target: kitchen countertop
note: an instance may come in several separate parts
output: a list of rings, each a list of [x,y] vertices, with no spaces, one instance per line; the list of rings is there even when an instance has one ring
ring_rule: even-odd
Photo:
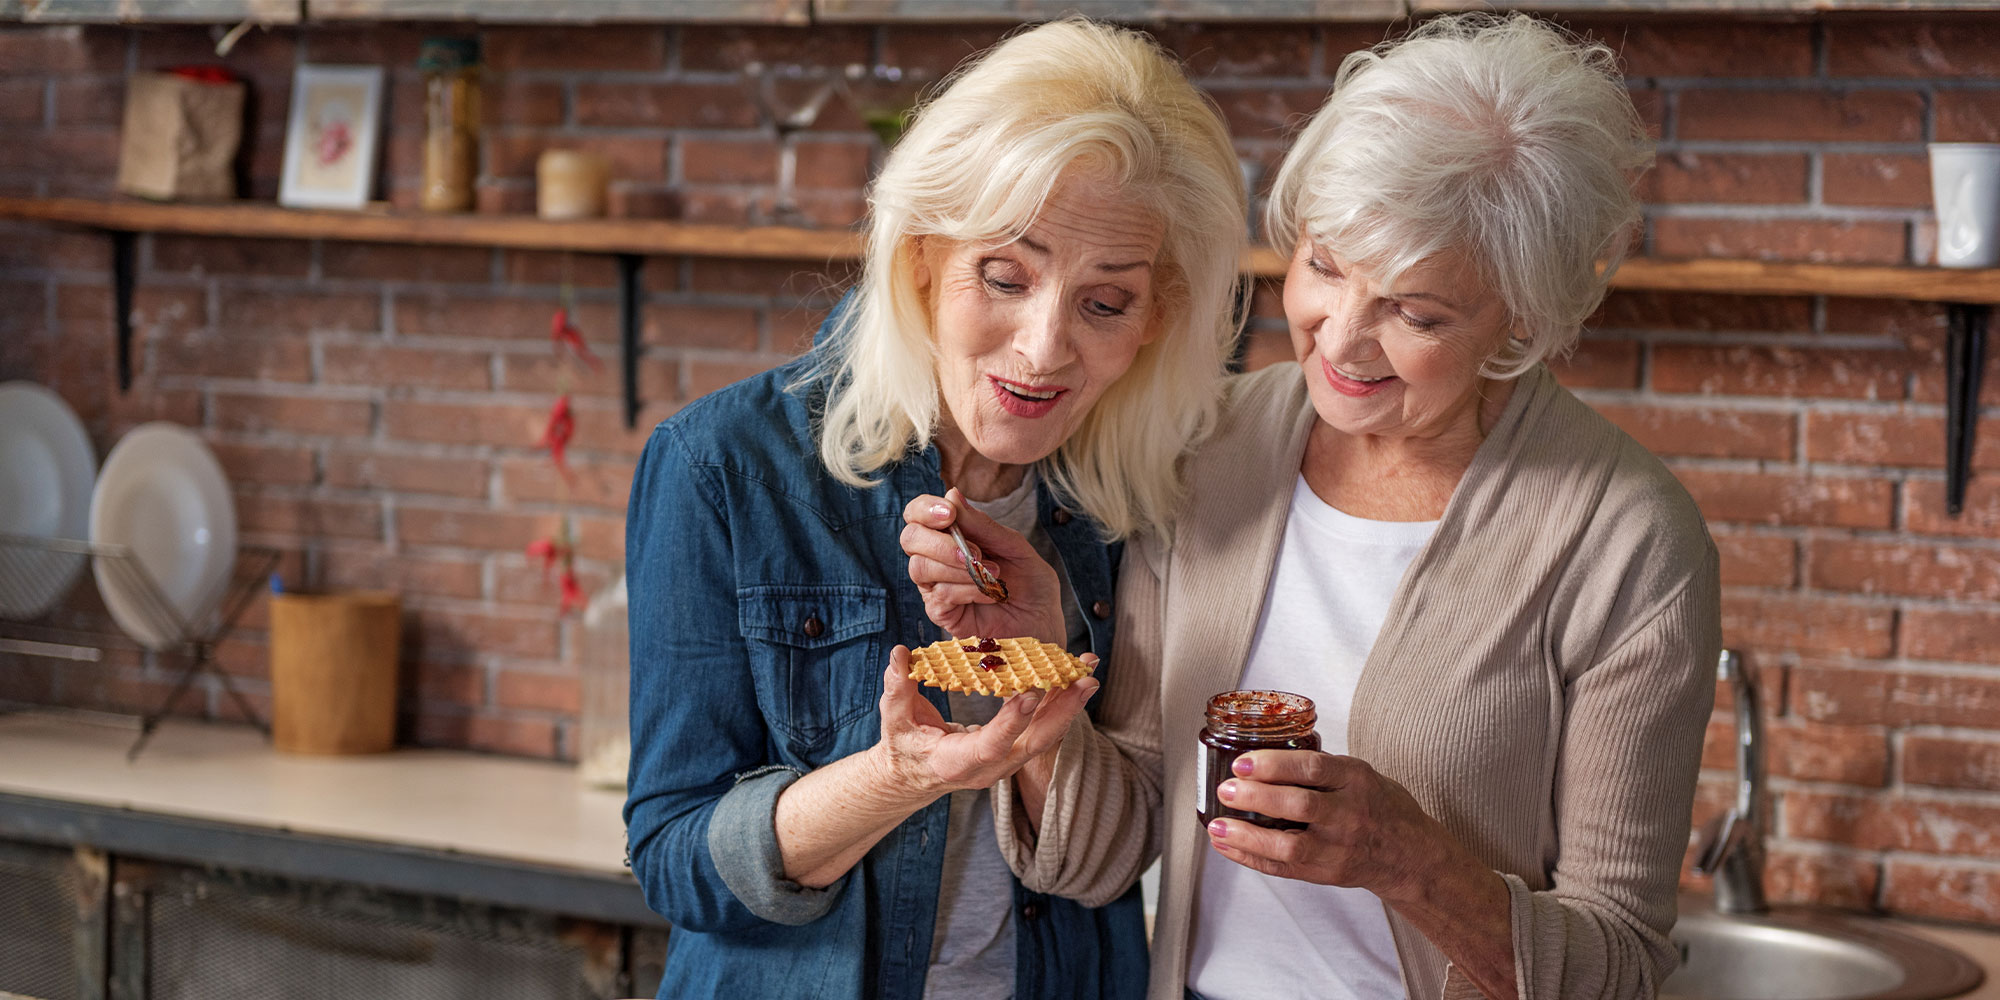
[[[70,840],[136,855],[178,849],[185,859],[227,864],[243,857],[298,868],[286,874],[331,878],[356,868],[358,880],[439,892],[462,882],[472,895],[516,875],[513,901],[525,906],[579,885],[598,900],[581,908],[612,919],[649,918],[624,860],[623,793],[585,786],[572,765],[443,750],[403,749],[373,755],[319,756],[280,754],[252,727],[167,719],[133,762],[124,757],[137,735],[137,722],[122,717],[33,711],[0,715],[0,834]],[[299,852],[301,843],[321,848],[318,860]],[[211,851],[226,857],[200,858],[185,855]]]

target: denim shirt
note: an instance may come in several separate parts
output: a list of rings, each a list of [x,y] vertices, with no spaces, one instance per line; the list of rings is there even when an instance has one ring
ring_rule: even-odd
[[[625,816],[631,864],[650,907],[672,923],[660,997],[838,997],[921,1000],[936,920],[948,810],[943,796],[898,825],[833,885],[814,890],[784,878],[772,817],[777,796],[803,773],[863,750],[879,741],[878,700],[890,648],[945,638],[926,616],[900,544],[903,507],[917,494],[945,492],[934,447],[881,471],[874,488],[854,489],[830,477],[819,464],[811,427],[819,392],[787,393],[806,359],[713,392],[655,428],[635,472],[627,523],[633,745]],[[1144,997],[1148,964],[1139,889],[1100,909],[1028,891],[1015,881],[1016,997]],[[1038,497],[1038,520],[1052,538],[1088,628],[1102,683],[1113,683],[1111,600],[1119,545],[1106,546],[1091,519],[1062,510],[1044,486]],[[926,687],[922,694],[949,719],[945,693]]]

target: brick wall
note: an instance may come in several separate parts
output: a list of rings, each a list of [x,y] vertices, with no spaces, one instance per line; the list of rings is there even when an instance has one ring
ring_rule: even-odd
[[[140,240],[138,384],[126,397],[112,389],[106,249],[99,237],[8,224],[0,228],[0,375],[54,385],[87,419],[101,452],[134,423],[165,417],[202,429],[231,474],[248,539],[284,549],[289,577],[309,584],[394,586],[408,604],[406,738],[419,743],[558,757],[572,753],[580,637],[520,550],[561,516],[552,476],[532,445],[557,377],[543,332],[566,279],[576,287],[583,330],[609,356],[614,324],[609,260],[504,251],[161,237]],[[1621,293],[1609,301],[1562,378],[1669,462],[1701,503],[1724,555],[1726,635],[1764,682],[1776,805],[1770,885],[1775,897],[2000,923],[2000,476],[2000,366],[1986,372],[1988,423],[1964,517],[1942,515],[1942,308],[1857,299]],[[1894,263],[1929,259],[1927,140],[2000,141],[2000,23],[1992,18],[1858,16],[1804,20],[1652,19],[1577,22],[1622,49],[1636,100],[1662,138],[1660,167],[1645,180],[1651,253]],[[505,212],[531,205],[533,157],[548,144],[599,148],[615,162],[622,210],[735,223],[770,213],[778,150],[739,72],[744,63],[881,64],[936,75],[999,34],[997,28],[487,28],[489,126],[480,205]],[[109,190],[125,73],[206,58],[207,29],[0,29],[0,192],[97,195]],[[796,353],[843,276],[821,264],[666,258],[648,261],[642,429],[688,399]],[[1162,30],[1223,106],[1246,159],[1268,166],[1281,154],[1286,124],[1316,106],[1342,53],[1382,37],[1384,25],[1171,27]],[[409,204],[418,174],[416,48],[428,29],[403,26],[253,32],[226,61],[255,85],[245,174],[253,196],[274,194],[291,69],[301,61],[391,65],[385,196]],[[619,427],[613,378],[600,374],[579,388],[578,487],[569,508],[587,587],[603,583],[618,567],[622,501],[643,435]],[[0,663],[0,699],[132,710],[157,700],[172,665],[117,652],[96,666],[39,659]],[[853,109],[835,104],[798,141],[800,206],[823,225],[852,221],[875,149]],[[224,653],[224,665],[257,700],[266,692],[260,611]],[[1714,720],[1697,821],[1729,795],[1726,693]],[[1252,359],[1285,355],[1275,295],[1264,292]],[[227,718],[232,709],[205,684],[182,710]]]

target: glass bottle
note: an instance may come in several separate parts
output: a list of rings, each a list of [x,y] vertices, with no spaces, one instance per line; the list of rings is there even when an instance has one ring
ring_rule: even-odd
[[[1314,728],[1317,720],[1315,704],[1305,696],[1279,691],[1239,690],[1214,695],[1206,706],[1206,724],[1199,736],[1200,748],[1197,759],[1198,817],[1204,826],[1215,818],[1235,818],[1273,829],[1303,829],[1307,824],[1226,807],[1218,798],[1217,787],[1232,776],[1232,765],[1238,756],[1257,749],[1320,749],[1321,741]]]
[[[425,41],[418,64],[424,75],[426,130],[424,140],[423,172],[420,202],[423,210],[433,212],[465,212],[473,208],[478,164],[480,121],[479,46],[476,38],[435,38]]]

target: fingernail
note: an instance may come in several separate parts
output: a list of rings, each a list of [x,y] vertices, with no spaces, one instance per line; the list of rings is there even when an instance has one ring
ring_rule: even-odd
[[[1211,836],[1219,839],[1228,837],[1228,827],[1224,820],[1217,819],[1210,822],[1207,828]]]
[[[940,518],[948,518],[952,516],[954,512],[952,507],[946,504],[934,504],[928,509],[932,516]]]
[[[1239,776],[1247,776],[1251,774],[1253,769],[1253,760],[1247,756],[1240,756],[1232,763],[1232,771]]]
[[[1231,780],[1222,782],[1218,787],[1218,795],[1225,800],[1232,800],[1237,792],[1237,787],[1235,781]]]
[[[1045,693],[1041,689],[1036,689],[1022,694],[1021,702],[1025,710],[1032,711],[1044,697]]]

